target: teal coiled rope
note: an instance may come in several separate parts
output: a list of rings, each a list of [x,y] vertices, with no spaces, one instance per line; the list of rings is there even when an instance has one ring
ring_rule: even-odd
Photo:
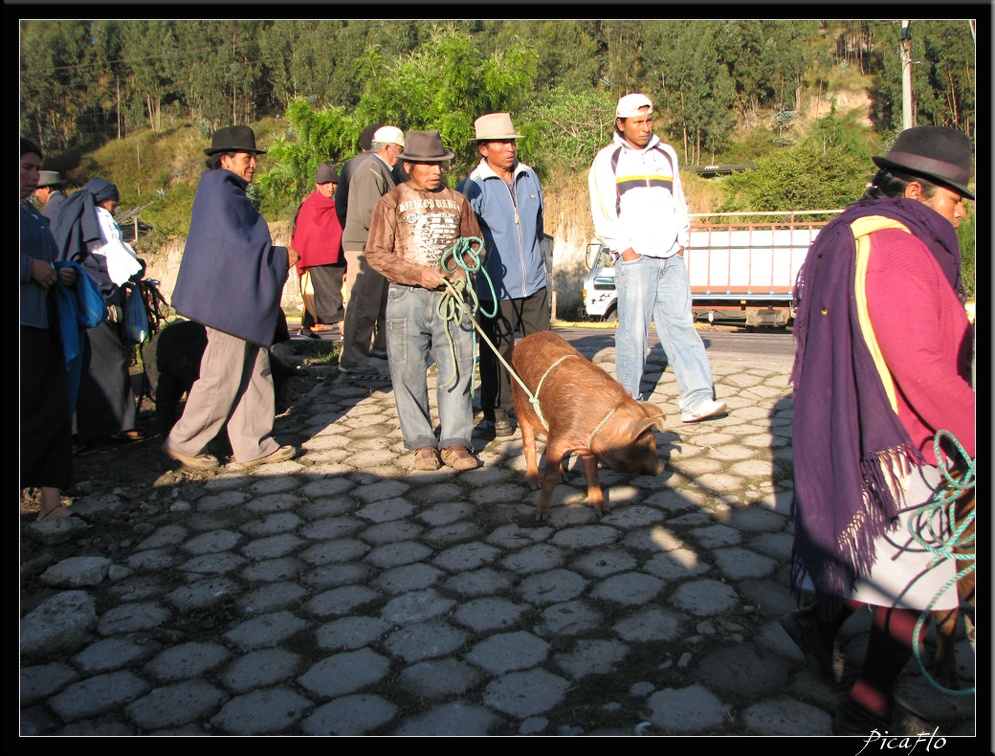
[[[490,301],[493,302],[493,312],[482,311],[484,317],[496,317],[498,309],[498,299],[492,281],[484,268],[478,251],[483,248],[483,241],[478,237],[460,237],[454,246],[443,253],[441,260],[442,269],[447,270],[447,263],[451,258],[455,266],[465,271],[465,279],[454,282],[446,281],[446,296],[441,298],[438,305],[437,313],[445,322],[454,321],[458,324],[462,313],[466,313],[475,329],[473,344],[474,360],[472,372],[475,373],[477,368],[477,351],[476,332],[479,334],[514,380],[516,380],[530,398],[531,403],[538,409],[538,400],[504,358],[500,352],[481,329],[475,318],[477,312],[481,312],[480,301],[470,275],[481,276],[486,283],[491,295]],[[450,331],[447,326],[447,333],[455,364],[455,345]],[[457,382],[455,371],[453,381],[440,387],[446,389]],[[469,293],[473,306],[467,305],[464,293]],[[472,246],[475,242],[480,246],[475,251]]]
[[[955,508],[957,500],[975,485],[975,464],[954,436],[946,430],[938,430],[934,437],[934,453],[941,462],[940,469],[946,483],[930,501],[919,507],[916,516],[909,520],[910,534],[915,541],[934,555],[931,567],[946,558],[970,563],[943,586],[927,607],[920,615],[913,634],[913,648],[916,659],[925,677],[935,688],[948,695],[959,696],[974,695],[976,688],[954,691],[938,683],[928,671],[922,659],[919,638],[923,626],[928,620],[935,604],[943,594],[963,577],[975,571],[975,535],[965,536],[965,531],[974,523],[975,513],[973,509],[961,524],[956,522]],[[949,439],[961,457],[967,461],[967,470],[960,479],[955,479],[951,473],[953,465],[945,463],[940,444],[944,438]],[[950,533],[937,532],[933,525],[934,517],[944,511],[950,526]]]

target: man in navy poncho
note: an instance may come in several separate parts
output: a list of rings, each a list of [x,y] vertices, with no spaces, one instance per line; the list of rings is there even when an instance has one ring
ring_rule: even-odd
[[[256,156],[265,152],[256,148],[254,132],[248,126],[230,126],[214,132],[207,162],[209,169],[202,174],[193,205],[190,230],[173,295],[173,305],[180,314],[206,326],[208,342],[201,362],[200,376],[190,390],[184,411],[163,445],[163,452],[186,465],[207,470],[219,466],[219,459],[205,451],[208,444],[226,424],[235,460],[247,466],[290,459],[297,454],[294,446],[281,446],[271,437],[275,415],[274,388],[268,354],[281,320],[281,297],[288,270],[297,257],[293,249],[273,245],[268,226],[245,193],[256,170]]]

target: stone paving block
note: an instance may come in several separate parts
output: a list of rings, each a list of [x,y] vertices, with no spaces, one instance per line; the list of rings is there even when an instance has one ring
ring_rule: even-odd
[[[321,519],[344,515],[354,512],[360,506],[357,501],[348,496],[338,496],[320,497],[312,500],[295,510],[300,516],[310,521],[320,521]],[[350,480],[350,485],[355,485]]]
[[[776,697],[748,706],[740,713],[739,718],[751,732],[762,735],[832,736],[832,716],[824,711],[801,701],[783,697]]]
[[[306,590],[295,581],[269,583],[243,595],[236,600],[236,607],[245,614],[260,614],[298,606],[307,594]]]
[[[369,584],[379,591],[393,595],[405,593],[431,587],[437,584],[446,575],[443,571],[430,565],[419,563],[415,563],[383,571],[383,572]]]
[[[487,706],[515,717],[522,718],[536,715],[551,709],[562,701],[570,684],[567,680],[540,669],[521,672],[512,672],[489,683],[484,690],[483,701]]]
[[[731,707],[700,685],[693,685],[680,689],[669,688],[653,693],[647,701],[650,711],[650,720],[657,726],[670,732],[679,733],[701,733],[723,724],[725,718]]]
[[[355,487],[355,484],[346,477],[327,477],[315,479],[307,479],[300,492],[304,497],[312,502],[331,497],[350,491]]]
[[[541,605],[564,602],[575,598],[583,592],[587,586],[585,579],[576,573],[563,569],[557,569],[551,571],[533,575],[523,580],[518,587],[518,592],[524,600],[532,604]]]
[[[292,512],[278,512],[269,514],[261,518],[243,524],[240,529],[245,534],[257,538],[262,538],[290,532],[295,530],[302,525],[303,521],[298,515]]]
[[[157,641],[142,637],[111,637],[92,643],[72,658],[73,663],[80,672],[87,676],[91,676],[120,669],[124,667],[135,665],[160,650]]]
[[[432,555],[433,551],[430,547],[416,541],[401,542],[384,544],[373,548],[365,555],[364,560],[373,565],[382,569],[396,567],[425,561]]]
[[[157,627],[167,621],[171,616],[171,611],[155,602],[141,602],[121,605],[110,609],[101,616],[97,624],[97,632],[105,636],[148,630]]]
[[[467,635],[464,631],[455,628],[440,619],[426,622],[406,625],[389,635],[384,642],[385,649],[409,664],[453,653],[466,643]]]
[[[715,524],[705,527],[695,528],[692,533],[692,537],[695,543],[702,548],[709,549],[719,549],[725,547],[740,545],[742,537],[740,532],[724,524]]]
[[[734,547],[716,550],[713,557],[718,568],[725,578],[736,581],[748,578],[760,578],[771,574],[777,568],[777,562],[769,557],[757,553],[749,549]]]
[[[189,531],[183,526],[176,524],[170,524],[159,527],[150,535],[138,544],[137,550],[145,550],[177,546],[189,536]]]
[[[470,540],[479,537],[481,533],[480,529],[474,522],[464,521],[436,527],[431,529],[423,534],[423,540],[430,543],[442,545]]]
[[[111,715],[94,719],[84,720],[71,723],[56,732],[50,733],[61,737],[122,737],[135,735],[134,730]]]
[[[505,568],[520,574],[529,574],[551,570],[563,564],[567,555],[563,550],[550,544],[540,543],[522,549],[503,558],[500,563]]]
[[[578,641],[571,652],[556,655],[553,659],[555,665],[573,679],[577,680],[592,674],[604,674],[612,672],[628,653],[628,645],[615,640],[603,640],[592,639]]]
[[[319,648],[337,650],[351,650],[370,646],[391,629],[391,625],[379,618],[361,616],[347,617],[324,624],[315,631],[315,639]]]
[[[588,602],[577,600],[555,604],[544,609],[541,615],[542,621],[537,631],[545,637],[554,637],[560,635],[574,636],[593,631],[603,620],[602,615]]]
[[[484,596],[502,593],[510,588],[514,581],[510,574],[489,568],[483,568],[475,571],[455,575],[447,580],[444,585],[447,590],[455,592],[464,596]]]
[[[366,524],[350,516],[333,517],[329,516],[317,520],[300,529],[299,533],[310,540],[321,541],[326,541],[338,539],[351,535],[364,527]]]
[[[381,501],[395,499],[402,496],[409,490],[410,486],[404,482],[393,480],[385,480],[358,487],[353,492],[354,496],[368,504]],[[413,510],[413,505],[409,504],[405,509],[378,507],[365,507],[357,512],[358,516],[377,522],[386,521],[390,519],[398,519],[406,516]]]
[[[664,582],[654,576],[638,573],[625,573],[609,577],[601,581],[591,589],[590,594],[591,598],[603,600],[629,606],[641,606],[655,599],[664,586]]]
[[[588,576],[598,578],[624,571],[631,571],[637,563],[634,557],[625,551],[610,549],[598,549],[582,556],[574,561],[570,566],[572,570],[576,571]]]
[[[90,632],[98,625],[95,600],[84,591],[72,590],[59,592],[42,603],[23,617],[20,622],[20,650],[23,657],[30,658],[43,654],[74,651],[85,644]]]
[[[390,663],[388,659],[367,648],[338,654],[326,658],[313,665],[297,679],[298,683],[316,695],[332,698],[352,693],[383,678],[390,671]]]
[[[789,678],[787,666],[782,658],[765,651],[761,653],[752,643],[739,643],[734,646],[721,648],[705,656],[698,665],[697,677],[705,686],[721,695],[738,696],[748,699],[757,699],[785,690]]]
[[[405,668],[400,672],[399,681],[400,686],[414,695],[432,700],[440,700],[456,696],[461,696],[479,683],[483,676],[480,672],[460,660],[451,657],[442,659],[430,659]]]
[[[456,482],[447,481],[423,486],[416,490],[412,491],[409,497],[412,501],[436,506],[431,507],[431,514],[425,512],[419,513],[418,518],[430,525],[446,524],[469,514],[466,503],[461,501],[463,497],[462,489]]]
[[[619,531],[606,525],[590,525],[578,527],[568,528],[557,531],[550,540],[552,545],[566,549],[583,549],[607,546],[615,541],[619,536]]]
[[[515,603],[507,599],[490,596],[468,601],[460,604],[454,613],[454,620],[476,632],[510,628],[516,624],[522,614],[530,610],[528,606]]]
[[[668,582],[706,573],[711,569],[711,565],[701,559],[700,555],[693,549],[677,548],[654,556],[643,565],[642,569],[649,574]]]
[[[492,712],[477,706],[458,701],[432,707],[424,715],[407,719],[391,734],[405,736],[487,736],[492,728],[496,727],[503,721]]]
[[[229,551],[238,547],[244,540],[244,535],[228,530],[216,530],[197,535],[183,543],[180,547],[185,551],[194,555],[212,554]]]
[[[260,561],[249,564],[238,575],[247,582],[260,584],[288,580],[298,581],[306,566],[303,562],[293,557],[287,556]]]
[[[738,603],[739,599],[734,589],[728,585],[715,580],[704,579],[685,582],[675,590],[671,597],[672,602],[698,616],[713,616],[721,613]]]
[[[179,565],[177,569],[196,575],[217,575],[239,570],[249,561],[237,554],[229,552],[223,553],[213,553],[196,556]]]
[[[388,622],[399,625],[424,621],[448,613],[456,602],[440,594],[432,588],[408,593],[394,598],[387,602],[382,611],[381,616]]]
[[[307,570],[301,574],[301,582],[316,590],[350,584],[366,582],[372,572],[371,568],[367,565],[355,563],[335,563]]]
[[[417,539],[424,531],[423,527],[415,523],[407,521],[392,521],[371,526],[363,530],[359,535],[361,539],[373,545],[379,545]]]
[[[277,734],[284,732],[293,726],[310,712],[313,706],[312,702],[291,689],[282,686],[263,690],[257,690],[230,699],[222,706],[220,712],[209,720],[213,726],[223,733],[234,735],[254,735]]]
[[[529,489],[523,484],[506,483],[476,490],[470,493],[470,499],[476,506],[492,506],[497,503],[506,502],[518,503],[529,498]]]
[[[289,492],[296,490],[301,483],[291,475],[283,476],[277,476],[270,475],[255,480],[246,488],[257,498],[268,495]]]
[[[286,682],[299,672],[303,658],[298,654],[281,648],[269,648],[249,652],[238,657],[222,672],[219,679],[228,689],[235,693],[243,693],[260,688],[268,687]]]
[[[348,562],[362,558],[372,548],[367,544],[354,538],[341,538],[331,541],[322,541],[298,553],[298,556],[313,565],[322,565],[334,562]]]
[[[315,596],[304,604],[302,608],[311,614],[320,617],[336,616],[346,614],[365,604],[380,598],[380,594],[364,585],[347,585],[325,591]]]
[[[642,504],[634,504],[607,512],[601,520],[602,525],[613,527],[623,531],[635,528],[648,526],[665,520],[666,514],[659,508]]]
[[[151,572],[168,569],[179,563],[185,555],[178,553],[166,548],[135,552],[125,559],[125,565],[134,570],[142,570]]]
[[[302,723],[301,727],[306,735],[364,735],[390,722],[397,714],[397,707],[379,696],[371,695],[354,695],[339,698],[315,709]]]
[[[129,670],[121,670],[106,674],[94,676],[69,685],[60,692],[48,699],[47,705],[64,723],[91,717],[114,711],[143,695],[152,686]]]
[[[288,638],[303,629],[307,623],[302,619],[288,611],[280,611],[252,618],[235,626],[224,634],[225,639],[239,647],[243,651],[273,646]]]
[[[295,534],[286,533],[263,538],[257,538],[244,546],[240,551],[244,556],[253,561],[279,558],[290,554],[306,542]]]
[[[444,501],[434,505],[423,511],[417,513],[416,517],[429,526],[438,526],[454,523],[473,514],[475,507],[468,502],[458,500],[463,494],[458,491],[453,497],[454,501]],[[412,500],[420,500],[417,496],[413,495]]]
[[[495,560],[501,551],[493,546],[479,542],[472,542],[457,545],[449,548],[439,554],[432,560],[433,564],[451,573],[456,572],[463,572],[479,568]]]
[[[546,659],[550,648],[549,644],[532,634],[523,631],[496,634],[477,644],[466,654],[466,660],[493,675],[500,675],[510,671],[526,669],[538,665]]]
[[[189,642],[165,649],[144,666],[143,671],[159,682],[172,682],[193,677],[199,677],[227,662],[231,657],[231,652],[219,643]]]
[[[178,588],[167,594],[163,597],[178,610],[182,616],[198,610],[213,607],[221,600],[228,597],[237,596],[241,590],[238,584],[230,578],[212,576]]]
[[[673,640],[679,636],[683,628],[683,618],[676,613],[658,606],[650,606],[620,620],[614,624],[613,629],[622,639],[631,642],[653,642]]]
[[[45,664],[30,666],[21,666],[20,671],[20,701],[22,708],[48,698],[72,683],[76,682],[81,677],[75,668],[64,662],[53,662]]]

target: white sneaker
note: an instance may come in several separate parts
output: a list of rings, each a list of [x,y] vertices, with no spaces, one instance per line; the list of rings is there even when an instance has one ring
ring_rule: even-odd
[[[687,412],[682,415],[682,422],[687,423],[692,423],[697,422],[723,414],[726,410],[726,404],[723,402],[718,402],[710,400],[703,404],[694,412]]]

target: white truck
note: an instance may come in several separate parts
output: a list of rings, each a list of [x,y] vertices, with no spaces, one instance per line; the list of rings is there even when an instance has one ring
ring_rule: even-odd
[[[689,272],[694,319],[731,319],[743,321],[749,326],[765,325],[783,327],[793,318],[792,301],[795,280],[809,248],[822,226],[842,210],[775,213],[691,214],[690,245],[683,256]],[[587,263],[591,270],[584,282],[583,299],[588,318],[610,322],[617,321],[617,294],[615,286],[615,272],[610,251],[596,241],[588,246]],[[815,216],[820,220],[798,220],[799,216]],[[734,219],[734,221],[712,222],[713,218]],[[786,219],[770,221],[772,217]]]

